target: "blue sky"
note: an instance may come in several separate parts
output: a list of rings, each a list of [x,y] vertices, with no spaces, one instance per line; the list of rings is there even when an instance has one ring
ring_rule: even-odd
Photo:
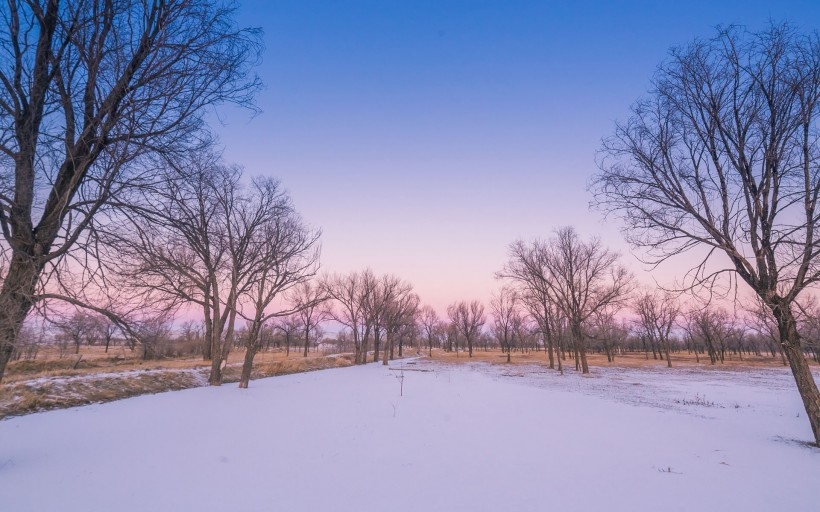
[[[222,124],[217,127],[228,160],[244,165],[248,173],[279,176],[308,223],[323,229],[323,268],[334,273],[368,268],[396,274],[414,283],[422,299],[441,310],[457,299],[486,299],[499,286],[492,274],[504,263],[507,245],[517,238],[548,237],[555,228],[572,224],[584,236],[597,235],[624,254],[624,259],[642,281],[652,281],[621,239],[618,224],[590,210],[586,185],[594,171],[600,140],[611,133],[615,121],[626,117],[630,105],[648,90],[653,72],[671,47],[714,34],[715,25],[737,23],[759,30],[771,20],[792,22],[805,31],[818,29],[820,1],[651,2],[647,1],[380,1],[240,0],[239,23],[264,30],[265,53],[258,72],[266,87],[257,99],[262,113],[252,118],[242,111],[221,111]],[[681,271],[671,266],[654,275],[664,282]]]

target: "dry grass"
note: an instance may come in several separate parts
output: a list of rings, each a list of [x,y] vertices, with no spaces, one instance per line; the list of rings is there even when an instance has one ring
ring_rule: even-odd
[[[101,347],[82,347],[80,356],[72,354],[60,359],[58,353],[50,354],[41,352],[36,360],[11,362],[8,366],[5,379],[0,388],[0,418],[59,408],[63,408],[121,399],[139,395],[191,388],[206,385],[210,363],[200,357],[143,361],[137,354],[117,347],[106,354]],[[346,355],[328,356],[312,353],[306,359],[294,351],[287,358],[284,352],[261,352],[256,356],[252,379],[353,365],[352,357]],[[230,355],[223,379],[225,383],[238,382],[244,351],[237,351]]]
[[[752,356],[744,356],[742,360],[735,355],[726,359],[724,363],[711,364],[708,356],[701,355],[698,363],[694,354],[678,353],[671,356],[673,367],[690,367],[724,369],[777,368],[783,368],[782,359],[778,358]],[[666,360],[653,359],[650,352],[648,359],[644,353],[629,353],[622,355],[618,355],[613,362],[608,362],[606,356],[602,354],[587,354],[588,364],[593,367],[611,367],[634,368],[667,367]],[[464,363],[477,361],[491,363],[506,364],[507,355],[497,350],[486,351],[480,350],[474,350],[471,359],[466,352],[446,352],[442,350],[433,350],[432,360],[453,363]],[[547,364],[547,355],[543,352],[512,352],[510,364]],[[575,364],[571,356],[562,362],[566,368],[574,368]],[[818,365],[810,361],[813,367]]]
[[[0,390],[0,418],[59,408],[63,408],[115,400],[145,394],[190,388],[204,384],[204,379],[194,371],[151,371],[141,372],[131,371],[117,374],[110,373],[81,377],[44,378],[4,385]]]

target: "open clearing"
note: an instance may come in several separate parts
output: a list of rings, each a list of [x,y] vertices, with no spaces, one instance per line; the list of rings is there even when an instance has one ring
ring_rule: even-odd
[[[523,511],[532,510],[745,510],[816,511],[820,451],[805,444],[812,436],[791,377],[786,369],[722,370],[639,368],[596,368],[588,378],[570,371],[562,377],[537,365],[450,364],[420,360],[410,363],[394,362],[390,370],[377,364],[255,380],[249,389],[203,387],[0,420],[0,486],[4,510],[203,510],[289,511],[338,510]],[[402,397],[395,367],[415,370],[404,372]]]

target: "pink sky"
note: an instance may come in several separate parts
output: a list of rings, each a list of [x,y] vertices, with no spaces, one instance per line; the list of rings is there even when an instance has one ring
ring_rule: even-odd
[[[245,166],[248,173],[279,176],[306,220],[323,231],[323,271],[346,272],[370,267],[378,273],[393,273],[413,283],[422,300],[441,311],[451,302],[462,299],[487,301],[500,284],[493,277],[505,261],[508,244],[518,238],[548,237],[558,226],[573,225],[584,238],[595,234],[624,255],[624,261],[643,283],[653,282],[622,240],[617,222],[590,210],[587,183],[596,170],[595,157],[601,141],[649,86],[651,75],[670,47],[713,34],[716,24],[743,23],[755,29],[772,19],[804,23],[820,19],[820,3],[797,0],[775,4],[761,1],[693,2],[678,5],[655,2],[353,2],[243,1],[242,22],[263,27],[267,52],[258,72],[268,88],[258,97],[262,113],[250,119],[246,112],[222,111],[220,133],[227,159]],[[687,261],[657,271],[654,278],[666,284],[683,273]]]

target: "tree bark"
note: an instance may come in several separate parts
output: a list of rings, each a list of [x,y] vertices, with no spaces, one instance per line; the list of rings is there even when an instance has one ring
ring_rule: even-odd
[[[373,362],[379,362],[380,342],[380,328],[376,327],[374,331],[374,357]]]
[[[581,327],[578,323],[572,326],[572,333],[575,340],[576,350],[576,368],[577,370],[578,363],[577,359],[580,355],[580,363],[582,374],[589,374],[589,369],[587,361],[585,344]]]
[[[257,343],[251,343],[247,348],[240,377],[239,388],[248,388],[254,358],[257,352],[259,347]]]
[[[796,320],[788,305],[778,305],[773,308],[773,312],[778,323],[778,327],[784,352],[789,364],[808,417],[815,441],[815,445],[820,447],[820,394],[808,363],[802,349]]]
[[[389,332],[387,333],[386,333],[388,340],[386,340],[385,341],[385,346],[383,351],[383,357],[382,364],[386,366],[388,363],[389,351],[387,345],[388,341],[389,340],[393,338],[392,337]]]
[[[260,336],[262,329],[262,325],[259,315],[253,321],[248,333],[248,342],[241,372],[239,384],[239,388],[248,388],[249,382],[251,376],[253,361],[255,356],[262,347]]]
[[[33,306],[32,297],[34,293],[40,270],[30,258],[22,255],[14,255],[0,293],[0,381],[2,381],[7,363],[11,359],[18,334],[26,317]]]

